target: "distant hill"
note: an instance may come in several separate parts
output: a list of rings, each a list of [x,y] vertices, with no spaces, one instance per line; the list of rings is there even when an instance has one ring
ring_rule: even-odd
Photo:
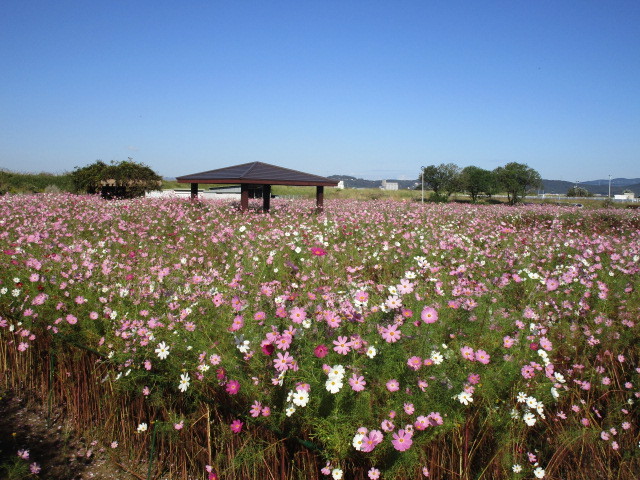
[[[616,179],[611,179],[611,183],[612,189],[615,185],[615,187],[624,187],[631,186],[636,184],[640,184],[640,178],[629,179],[625,178],[614,178]],[[582,182],[580,183],[587,185],[606,186],[608,189],[609,180],[607,179],[603,179],[599,180],[594,180]]]
[[[549,180],[543,179],[543,189],[544,193],[553,194],[566,194],[571,187],[578,186],[585,188],[595,195],[600,195],[607,196],[609,192],[609,185],[608,180],[599,180],[580,182],[571,182],[555,180]],[[616,179],[618,184],[614,184],[614,179],[612,179],[611,186],[611,195],[622,194],[624,190],[632,190],[636,196],[640,196],[640,179]]]

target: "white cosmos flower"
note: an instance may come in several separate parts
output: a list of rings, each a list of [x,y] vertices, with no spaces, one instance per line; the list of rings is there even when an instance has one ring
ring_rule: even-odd
[[[436,351],[432,351],[430,357],[434,364],[437,365],[441,364],[443,362],[444,358],[440,352]]]
[[[137,432],[140,433],[147,431],[148,427],[147,423],[140,423],[137,428]]]
[[[325,384],[326,388],[330,393],[334,394],[338,393],[343,386],[343,384],[341,380],[335,379],[331,379],[331,378],[327,380]]]
[[[334,365],[328,375],[329,380],[330,379],[336,379],[341,381],[344,376],[345,372],[345,370],[344,366],[340,365]]]
[[[468,393],[464,391],[457,395],[457,398],[462,404],[467,405],[472,402],[473,402],[473,398],[471,394]]]
[[[520,403],[522,403],[526,402],[528,397],[527,396],[524,392],[519,392],[517,397],[517,401]]]
[[[339,468],[334,468],[331,473],[333,480],[341,480],[343,477],[343,471]]]
[[[296,409],[293,405],[289,405],[285,411],[287,417],[289,417],[295,413]]]
[[[188,374],[189,373],[183,373],[180,380],[179,387],[178,387],[180,391],[185,392],[188,388],[190,384],[190,378]]]
[[[523,415],[523,420],[528,426],[532,426],[536,423],[536,419],[534,415],[532,413],[528,412]]]
[[[533,474],[538,478],[544,478],[545,474],[545,470],[540,467],[535,468]]]
[[[307,391],[303,390],[296,390],[295,394],[293,396],[293,400],[292,400],[294,404],[300,407],[305,407],[307,404],[309,400],[309,395]]]
[[[538,402],[537,401],[535,398],[530,396],[531,397],[527,397],[526,402],[527,406],[532,409],[536,409],[537,407]]]
[[[515,473],[520,473],[522,470],[522,466],[518,464],[514,464],[512,467],[512,471]]]
[[[366,354],[369,358],[373,358],[376,356],[377,352],[376,348],[373,346],[369,346],[369,347],[367,350]]]
[[[159,358],[163,360],[166,359],[169,354],[169,347],[164,343],[166,342],[162,342],[158,344],[158,348],[155,349],[155,353],[157,354]]]
[[[360,451],[362,447],[362,443],[364,436],[363,434],[356,434],[353,439],[352,444],[355,449],[359,451]]]

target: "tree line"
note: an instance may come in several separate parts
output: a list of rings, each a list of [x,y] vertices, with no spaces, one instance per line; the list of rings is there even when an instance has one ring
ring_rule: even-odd
[[[489,197],[498,193],[503,192],[507,194],[509,204],[515,204],[522,201],[529,192],[542,186],[542,180],[539,173],[534,169],[525,164],[514,162],[510,162],[503,167],[499,167],[491,171],[475,166],[469,166],[462,169],[453,163],[424,166],[418,180],[433,191],[430,196],[430,201],[447,201],[450,195],[454,193],[467,193],[474,204],[478,199],[482,194]]]

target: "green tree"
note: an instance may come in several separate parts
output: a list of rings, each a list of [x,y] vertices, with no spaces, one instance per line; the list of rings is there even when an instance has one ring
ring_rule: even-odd
[[[499,167],[493,171],[498,183],[499,188],[507,193],[509,204],[513,205],[524,199],[526,195],[531,189],[542,187],[542,181],[539,173],[525,164],[515,162],[511,162],[503,167]]]
[[[445,200],[453,193],[461,190],[461,185],[460,168],[456,165],[452,163],[444,164],[437,165],[432,165],[425,167],[421,173],[419,180],[422,181],[433,191],[436,198],[444,198]]]
[[[587,188],[577,186],[573,186],[575,187],[570,188],[567,193],[567,197],[591,197],[594,195],[586,189]]]
[[[463,169],[460,176],[462,189],[468,193],[471,198],[473,203],[476,203],[478,196],[482,193],[491,196],[495,190],[495,180],[492,172],[475,166],[468,166]]]
[[[93,194],[99,193],[106,198],[132,198],[144,195],[146,191],[161,189],[162,178],[149,167],[143,164],[135,162],[130,158],[126,161],[106,163],[99,160],[82,168],[76,167],[71,175],[75,191]]]

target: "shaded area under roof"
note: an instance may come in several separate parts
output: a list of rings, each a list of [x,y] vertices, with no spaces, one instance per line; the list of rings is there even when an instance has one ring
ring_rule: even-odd
[[[252,162],[183,176],[177,177],[177,181],[181,183],[239,184],[313,186],[337,186],[338,182],[325,177],[306,173],[261,162]]]

